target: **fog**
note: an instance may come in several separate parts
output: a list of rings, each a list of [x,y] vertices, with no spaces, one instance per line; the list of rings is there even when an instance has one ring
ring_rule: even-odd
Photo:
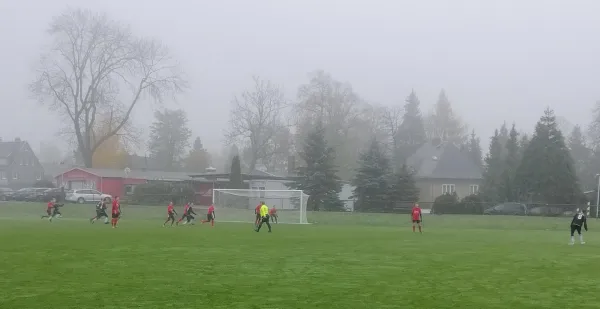
[[[199,135],[209,150],[221,149],[232,96],[252,85],[251,75],[257,75],[284,86],[288,99],[295,100],[297,87],[308,80],[308,73],[318,69],[325,70],[338,80],[349,82],[366,101],[388,105],[401,104],[413,88],[421,99],[423,112],[427,112],[435,102],[440,89],[445,89],[457,114],[482,137],[484,152],[489,136],[503,121],[516,122],[519,128],[530,130],[547,105],[573,124],[588,124],[592,105],[600,98],[598,73],[600,44],[597,40],[599,1],[520,0],[491,1],[469,0],[407,1],[309,0],[203,1],[105,0],[99,1],[25,0],[0,2],[0,37],[3,44],[0,50],[0,101],[5,115],[0,123],[0,134],[5,140],[17,137],[28,140],[34,148],[42,141],[62,141],[56,134],[60,127],[60,118],[32,99],[27,86],[35,77],[33,68],[47,39],[45,31],[51,18],[70,6],[108,13],[111,17],[131,25],[137,33],[159,39],[169,46],[184,68],[191,87],[175,101],[166,102],[166,106],[182,108],[187,111],[194,136]],[[153,104],[143,101],[135,110],[134,123],[143,128],[152,123]]]

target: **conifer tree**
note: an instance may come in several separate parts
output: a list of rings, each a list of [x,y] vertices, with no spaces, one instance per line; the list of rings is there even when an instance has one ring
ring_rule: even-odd
[[[362,211],[371,211],[389,208],[390,198],[388,194],[389,182],[391,171],[389,159],[386,156],[383,148],[377,140],[373,138],[367,150],[360,154],[359,159],[359,165],[351,185],[355,186],[354,195],[357,201],[355,206],[355,210]]]
[[[585,137],[580,126],[576,125],[573,129],[568,139],[568,146],[576,168],[576,172],[581,181],[582,186],[587,190],[594,190],[596,187],[595,174],[595,170],[590,162],[592,151],[587,145]]]
[[[553,110],[547,108],[537,124],[532,138],[524,153],[523,158],[517,171],[517,182],[521,195],[531,201],[552,204],[576,204],[582,202],[584,197],[580,188],[573,161],[565,142],[562,132],[558,128]]]
[[[482,153],[479,136],[477,137],[474,130],[471,133],[469,140],[465,148],[468,153],[468,154],[471,159],[477,166],[481,167],[482,165]]]
[[[484,160],[484,164],[483,181],[481,189],[481,194],[484,200],[488,202],[500,202],[501,200],[500,188],[503,170],[502,151],[502,146],[500,140],[500,134],[498,130],[496,130],[490,141],[489,151]]]
[[[340,178],[336,175],[335,156],[335,152],[333,148],[329,146],[325,138],[325,130],[321,122],[318,122],[314,130],[307,135],[302,149],[299,153],[300,158],[306,163],[306,166],[298,169],[298,179],[289,187],[293,189],[301,190],[310,196],[307,203],[307,208],[311,210],[321,210],[338,211],[343,209],[343,204],[338,197],[341,190],[341,183]]]
[[[390,185],[389,196],[392,202],[389,206],[392,208],[394,203],[403,202],[409,202],[413,203],[419,201],[419,190],[416,185],[413,175],[409,170],[406,165],[403,165],[400,170],[393,174],[390,181]]]
[[[414,153],[426,140],[426,136],[423,118],[420,108],[420,102],[416,94],[413,90],[407,98],[404,107],[405,113],[403,117],[402,123],[399,127],[395,139],[398,146],[394,155],[394,161],[400,165],[405,163],[406,159]]]
[[[516,172],[520,163],[519,152],[519,135],[514,124],[513,124],[509,133],[509,137],[504,146],[505,150],[505,155],[503,159],[503,169],[501,190],[500,197],[502,201],[518,201],[518,189],[515,183]]]
[[[231,164],[231,170],[229,180],[229,188],[232,189],[243,189],[244,185],[242,175],[240,160],[239,155],[235,155],[232,159]]]

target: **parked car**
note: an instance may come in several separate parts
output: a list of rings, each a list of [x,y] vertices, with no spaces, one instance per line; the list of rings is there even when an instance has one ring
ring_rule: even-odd
[[[16,201],[24,201],[26,197],[30,195],[33,192],[34,188],[22,188],[13,193],[13,197],[12,199]]]
[[[41,201],[45,202],[49,202],[53,198],[57,200],[57,201],[61,200],[61,196],[62,192],[61,193],[61,188],[54,188],[52,189],[47,190],[42,194],[41,199]],[[65,189],[65,197],[73,193],[73,190],[71,190]]]
[[[88,202],[98,202],[105,198],[112,198],[110,195],[102,193],[96,190],[90,189],[77,189],[68,194],[66,198],[66,201],[82,204]]]
[[[567,209],[563,207],[551,206],[540,206],[533,208],[528,211],[528,215],[539,216],[570,216],[574,215],[575,211],[570,209]]]
[[[0,200],[2,201],[6,201],[11,199],[14,192],[12,189],[8,188],[0,188]]]
[[[499,204],[487,209],[482,213],[485,215],[527,215],[527,207],[525,204],[517,203],[502,203],[504,204]]]
[[[41,201],[45,191],[49,190],[51,188],[33,188],[28,195],[27,194],[24,198],[25,201],[33,202],[37,201]]]

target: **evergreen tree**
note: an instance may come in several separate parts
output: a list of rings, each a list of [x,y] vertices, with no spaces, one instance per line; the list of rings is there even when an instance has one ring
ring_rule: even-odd
[[[581,179],[581,183],[585,190],[593,190],[596,188],[595,173],[594,169],[590,163],[592,151],[587,145],[585,137],[580,126],[576,125],[573,129],[568,140],[568,146],[575,165],[577,175]]]
[[[389,208],[390,200],[388,195],[389,181],[391,172],[389,159],[386,156],[384,150],[377,140],[373,138],[368,149],[359,155],[359,165],[352,183],[355,187],[354,192],[354,196],[357,200],[355,209],[359,211],[365,211],[384,210]]]
[[[459,145],[463,144],[467,139],[466,127],[454,112],[450,102],[447,97],[444,90],[442,90],[439,95],[438,100],[436,103],[434,112],[429,119],[427,128],[428,130],[428,136],[430,140],[437,138],[444,142],[448,141]]]
[[[148,147],[151,155],[154,159],[158,161],[162,168],[167,171],[171,171],[178,170],[181,166],[181,160],[186,148],[189,147],[189,140],[191,136],[191,131],[188,126],[187,113],[181,109],[177,110],[155,111],[155,119],[150,128],[150,139]]]
[[[541,202],[551,204],[574,204],[582,202],[584,198],[578,182],[573,160],[565,143],[564,137],[558,128],[554,112],[548,108],[540,119],[536,126],[534,135],[525,151],[517,172],[517,183],[522,196],[534,202]]]
[[[521,137],[519,143],[519,161],[522,160],[523,155],[525,150],[529,144],[530,140],[528,135],[524,133],[520,133]]]
[[[419,201],[419,190],[416,185],[415,180],[412,173],[408,169],[406,165],[403,165],[400,170],[393,174],[391,179],[390,184],[389,196],[392,202],[409,202],[413,203]],[[393,206],[393,204],[389,206]]]
[[[186,171],[191,172],[204,172],[210,164],[210,156],[207,150],[204,148],[200,138],[198,136],[194,142],[193,146],[188,155],[184,160],[185,166]]]
[[[232,168],[231,165],[232,161],[235,156],[240,156],[240,153],[238,148],[236,144],[232,144],[227,155],[227,159],[225,162],[225,164],[224,169],[225,173],[230,173]],[[241,166],[241,161],[240,164]]]
[[[229,183],[228,187],[231,189],[242,189],[245,187],[243,181],[241,168],[240,159],[238,155],[236,155],[232,158],[231,165],[231,170],[229,179]]]
[[[406,99],[404,107],[405,114],[404,112],[402,123],[399,127],[395,139],[398,146],[394,155],[394,160],[398,168],[405,163],[406,159],[412,155],[426,140],[426,136],[423,119],[420,108],[420,102],[416,94],[413,90]]]
[[[339,198],[339,194],[341,191],[341,183],[340,178],[336,175],[335,156],[335,152],[333,148],[329,146],[325,138],[325,130],[321,122],[318,122],[315,129],[307,135],[302,149],[298,154],[306,164],[305,167],[298,169],[298,177],[296,181],[290,185],[290,188],[297,190],[302,190],[310,196],[307,202],[307,208],[311,210],[323,210],[338,211],[343,209],[343,204]]]
[[[516,172],[520,162],[519,153],[519,135],[514,124],[513,125],[509,133],[509,137],[504,146],[505,150],[504,162],[500,198],[504,201],[518,201],[518,189],[515,183]]]
[[[471,133],[470,138],[466,145],[465,149],[471,159],[477,166],[481,167],[482,165],[482,153],[479,136],[477,137],[474,130]]]
[[[509,138],[509,131],[507,127],[506,122],[504,122],[501,127],[499,131],[499,138],[500,144],[503,148],[503,156],[505,153],[505,146]]]
[[[500,142],[500,135],[498,130],[495,130],[495,133],[490,142],[489,151],[484,160],[485,164],[484,167],[482,188],[481,189],[481,194],[485,201],[490,202],[501,202],[501,195],[499,188],[502,182],[502,175],[504,168],[502,158],[502,146]]]

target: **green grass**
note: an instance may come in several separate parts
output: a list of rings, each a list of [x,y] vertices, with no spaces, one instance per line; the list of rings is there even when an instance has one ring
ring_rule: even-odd
[[[599,308],[596,286],[600,275],[600,238],[595,221],[590,222],[591,231],[586,236],[587,245],[568,246],[568,218],[487,217],[481,216],[426,216],[424,235],[412,234],[407,215],[386,215],[317,213],[308,215],[312,225],[276,225],[272,234],[252,232],[252,224],[220,223],[214,228],[199,225],[171,228],[161,228],[165,207],[129,207],[116,231],[103,224],[90,225],[85,219],[93,214],[93,206],[68,205],[63,208],[64,218],[52,223],[38,218],[45,208],[40,204],[0,204],[0,308],[245,308],[478,308],[581,308]]]

